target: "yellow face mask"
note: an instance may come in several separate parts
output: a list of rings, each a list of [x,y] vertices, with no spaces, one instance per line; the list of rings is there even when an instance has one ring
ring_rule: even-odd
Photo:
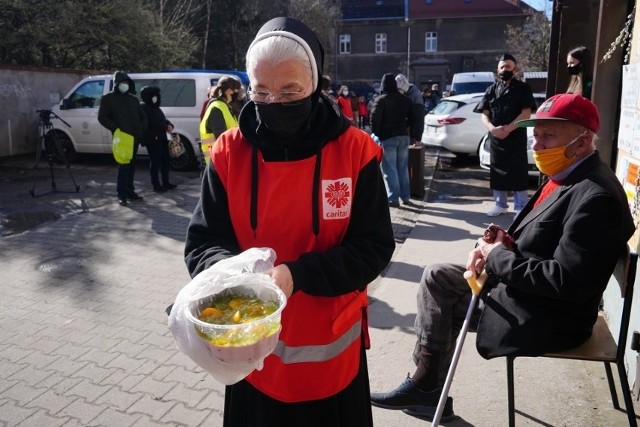
[[[566,157],[565,153],[568,147],[587,133],[583,132],[566,145],[552,148],[534,151],[533,156],[535,163],[538,168],[544,175],[551,176],[555,175],[573,164],[576,160],[576,155],[570,157]]]

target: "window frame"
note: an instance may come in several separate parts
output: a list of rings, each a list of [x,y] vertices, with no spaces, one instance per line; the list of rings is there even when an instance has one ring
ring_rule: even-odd
[[[434,31],[428,31],[426,32],[425,33],[425,52],[429,53],[432,52],[437,52],[438,50],[438,33]]]
[[[342,33],[344,34],[339,34],[339,54],[350,54],[351,52],[351,34],[347,33]]]
[[[375,36],[375,52],[376,54],[387,53],[387,33],[376,33]]]

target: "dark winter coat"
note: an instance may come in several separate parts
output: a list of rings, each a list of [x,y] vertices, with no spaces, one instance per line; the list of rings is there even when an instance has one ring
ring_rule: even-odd
[[[393,74],[388,74],[383,77],[382,84],[382,94],[376,98],[371,113],[371,123],[372,131],[381,141],[397,136],[408,136],[408,130],[413,123],[413,110],[411,100],[406,96],[398,91],[396,82]]]
[[[142,109],[138,100],[134,95],[136,93],[134,81],[125,73],[121,71],[117,71],[114,76],[114,86],[112,92],[103,96],[100,105],[98,115],[98,122],[113,133],[117,128],[128,134],[133,135],[136,141],[140,141],[147,126],[147,117]],[[127,93],[121,93],[117,88],[118,84],[126,81],[129,85],[129,89]]]
[[[168,139],[166,135],[167,127],[172,124],[165,116],[160,107],[161,99],[160,88],[153,86],[145,86],[140,93],[142,101],[141,106],[147,117],[148,125],[144,133],[140,144],[144,146],[152,144],[166,143]],[[154,104],[152,100],[153,96],[157,96],[157,102]]]

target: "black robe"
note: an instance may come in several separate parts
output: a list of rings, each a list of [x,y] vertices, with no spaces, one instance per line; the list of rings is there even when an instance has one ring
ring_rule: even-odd
[[[526,128],[517,128],[504,139],[498,139],[489,133],[491,158],[490,177],[490,186],[491,190],[508,191],[527,191],[528,183],[527,133]],[[508,125],[520,114],[523,109],[529,108],[533,111],[537,110],[535,100],[528,84],[517,80],[512,79],[509,85],[505,87],[502,82],[496,82],[487,89],[483,98],[474,111],[481,112],[486,109],[490,111],[489,119],[494,126]]]

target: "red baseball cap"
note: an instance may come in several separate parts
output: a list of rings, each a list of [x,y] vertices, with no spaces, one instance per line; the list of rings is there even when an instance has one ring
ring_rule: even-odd
[[[519,121],[514,124],[517,127],[530,127],[535,126],[536,122],[543,120],[569,121],[582,126],[595,133],[599,131],[599,116],[597,108],[595,104],[583,96],[576,94],[563,93],[552,96],[543,102],[537,110],[534,118]]]

